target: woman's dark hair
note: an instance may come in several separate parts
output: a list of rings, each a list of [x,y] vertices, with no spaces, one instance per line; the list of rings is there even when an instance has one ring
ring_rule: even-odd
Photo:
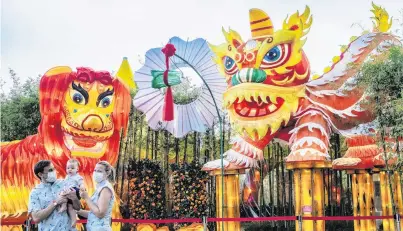
[[[41,179],[38,174],[41,173],[43,173],[44,169],[45,168],[49,166],[50,166],[51,162],[50,160],[42,160],[38,162],[34,165],[34,173],[38,179]]]

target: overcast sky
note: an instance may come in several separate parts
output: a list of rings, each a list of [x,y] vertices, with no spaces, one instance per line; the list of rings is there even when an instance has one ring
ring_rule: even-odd
[[[248,9],[253,8],[260,8],[266,11],[272,19],[275,29],[280,28],[286,16],[298,10],[302,12],[306,4],[310,6],[313,17],[313,23],[304,49],[310,61],[312,70],[321,73],[324,67],[329,65],[332,57],[339,54],[339,45],[347,44],[351,36],[360,34],[361,30],[358,26],[351,27],[353,23],[360,23],[368,29],[372,26],[370,18],[371,1],[367,0],[254,0],[140,0],[2,0],[1,13],[1,76],[9,85],[8,67],[12,68],[24,79],[29,76],[35,76],[44,72],[55,65],[89,66],[95,69],[116,70],[125,55],[135,71],[140,67],[139,57],[143,58],[146,51],[151,48],[161,46],[171,37],[194,38],[201,37],[216,45],[225,41],[220,29],[230,27],[240,33],[244,40],[250,37]],[[385,7],[391,16],[399,18],[399,10],[403,8],[403,3],[399,0],[378,0],[374,2]]]

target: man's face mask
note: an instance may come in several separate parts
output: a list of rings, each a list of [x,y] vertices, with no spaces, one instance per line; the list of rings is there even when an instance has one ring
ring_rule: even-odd
[[[46,180],[46,182],[51,183],[52,183],[56,181],[56,173],[54,169],[52,172],[48,172]]]

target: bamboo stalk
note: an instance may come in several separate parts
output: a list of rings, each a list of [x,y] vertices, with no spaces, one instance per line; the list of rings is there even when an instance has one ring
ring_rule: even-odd
[[[217,188],[216,195],[216,212],[218,218],[222,217],[222,210],[224,209],[224,217],[229,218],[234,218],[240,217],[239,204],[240,199],[239,196],[239,177],[238,173],[234,173],[230,174],[226,173],[227,175],[224,176],[224,193],[225,191],[224,203],[222,203],[222,195],[223,191],[222,184],[222,178],[220,174],[216,174],[216,190]],[[217,231],[235,231],[240,231],[241,225],[240,227],[240,222],[230,221],[232,222],[224,222],[224,230],[222,228],[221,222],[217,222]],[[224,204],[224,208],[220,205]]]
[[[228,141],[227,143],[226,141],[227,145],[226,149],[228,150],[230,147],[230,142],[229,142],[231,139],[231,127],[229,124],[228,129]]]
[[[358,203],[359,199],[358,188],[357,180],[358,181],[356,172],[355,174],[354,172],[352,175],[352,185],[353,203],[353,214],[354,216],[358,216],[359,211],[358,210]],[[354,230],[356,231],[360,231],[360,224],[359,220],[354,220]]]
[[[392,194],[391,188],[387,187],[388,201],[388,205],[387,207],[388,211],[388,215],[392,215],[392,217],[394,213],[393,210],[393,205],[394,201],[392,201],[392,197],[393,199],[391,192]],[[390,219],[389,221],[390,225],[390,231],[395,231],[395,224],[394,219]],[[391,182],[390,176],[387,172],[386,177],[388,187]]]
[[[312,170],[310,169],[301,169],[301,187],[300,185],[301,191],[301,203],[303,216],[308,217],[312,217],[312,187],[311,176],[312,178]],[[304,220],[302,226],[302,230],[313,230],[313,221],[311,220]]]
[[[153,159],[154,160],[158,159],[158,155],[159,147],[158,149],[159,143],[158,141],[159,137],[158,139],[159,135],[159,131],[155,131],[155,137],[154,142],[155,142],[154,146],[154,150]]]
[[[155,146],[154,148],[155,140],[154,142],[155,138],[156,132],[150,130],[151,134],[151,159],[154,159],[154,150]]]
[[[184,157],[183,162],[186,163],[187,163],[187,153],[188,139],[188,135],[185,136],[185,140],[184,143],[185,141],[184,146]]]
[[[281,183],[282,191],[282,215],[285,215],[286,213],[286,209],[285,205],[286,199],[286,190],[285,188],[286,184],[285,180],[284,163],[284,151],[285,150],[281,149],[281,159],[280,157],[281,165],[281,173],[282,185]],[[286,222],[283,223],[286,225]]]
[[[395,199],[397,207],[397,210],[398,214],[403,214],[403,205],[402,190],[401,177],[399,172],[398,171],[394,171],[394,179],[395,191],[394,195],[396,195]],[[401,220],[400,225],[400,229],[403,230],[403,223]]]
[[[167,130],[164,131],[165,139],[165,154],[163,159],[164,161],[164,172],[165,184],[165,188],[168,189],[169,187],[169,157],[170,139],[170,135]],[[165,199],[166,197],[165,206],[168,214],[172,213],[171,212],[170,200],[171,201],[169,190],[165,190]]]
[[[143,134],[143,123],[144,119],[142,114],[140,117],[140,130],[139,145],[139,152],[138,159],[139,161],[142,157],[141,156],[142,152]]]
[[[364,174],[361,173],[357,175],[358,181],[358,186],[359,202],[358,200],[359,208],[359,215],[362,216],[366,216],[366,208],[365,195],[364,197],[365,191],[365,179]],[[360,224],[361,230],[366,231],[367,229],[367,224],[366,220],[360,220]]]
[[[149,152],[150,136],[151,129],[149,126],[147,129],[146,144],[146,157],[144,158],[149,159]]]
[[[347,186],[346,190],[350,190],[348,191],[352,193],[352,175],[348,175],[347,180]],[[352,208],[352,199],[353,198],[349,197],[347,199],[348,206],[351,206]]]
[[[314,172],[314,183],[313,185],[314,189],[313,196],[314,194],[313,200],[314,198],[314,206],[315,216],[323,216],[324,214],[324,193],[323,174],[323,170],[321,169],[315,169]],[[316,231],[320,231],[325,230],[325,221],[321,220],[315,221],[315,227],[314,225]]]
[[[373,175],[371,175],[371,190],[372,194],[371,201],[371,215],[376,215],[374,214],[375,210],[375,203],[374,205],[375,199],[375,188],[374,184]],[[376,220],[373,220],[372,226],[373,224],[373,230],[375,231],[376,229]]]
[[[381,192],[382,208],[382,215],[385,216],[389,215],[388,212],[388,204],[389,200],[388,199],[388,195],[387,191],[389,191],[388,188],[388,186],[386,178],[386,173],[383,171],[382,171],[378,174],[380,174],[380,188]],[[390,223],[388,219],[383,219],[383,230],[386,231],[390,231]]]
[[[212,144],[213,148],[212,146],[213,152],[210,154],[212,154],[212,158],[213,160],[217,159],[216,155],[217,151],[216,148],[217,150],[216,144],[215,129],[215,124],[213,121],[212,132]]]
[[[198,160],[197,151],[197,132],[194,132],[193,141],[193,160]]]
[[[137,109],[134,113],[135,113],[135,115],[133,123],[133,136],[132,141],[133,147],[132,154],[134,157],[135,159],[136,153],[136,149],[137,133],[138,115],[139,117]]]
[[[293,190],[294,192],[293,188],[293,184],[292,181],[293,183],[292,171],[288,171],[288,179],[289,177],[288,182],[289,187],[288,191],[289,189],[288,196],[289,200],[288,209],[288,214],[286,215],[290,215],[293,214]],[[291,225],[291,222],[290,223]]]
[[[119,172],[121,168],[120,168],[122,156],[123,142],[124,140],[122,134],[123,136],[123,131],[121,128],[120,133],[119,148],[117,161],[116,168],[116,175],[117,183],[119,180]],[[119,184],[115,184],[115,190],[117,190],[119,186]]]
[[[365,212],[366,216],[370,216],[372,215],[373,207],[373,194],[374,196],[373,189],[373,185],[372,174],[371,174],[367,172],[364,176],[365,178],[366,183],[365,184],[365,204],[366,202]],[[376,229],[375,220],[366,220],[367,226],[367,230],[372,231],[376,231]]]
[[[294,192],[295,198],[295,211],[297,216],[298,216],[302,215],[301,206],[301,170],[299,169],[295,169],[293,170],[294,178],[294,186],[295,194]],[[298,221],[295,221],[296,230],[300,230],[300,226]]]

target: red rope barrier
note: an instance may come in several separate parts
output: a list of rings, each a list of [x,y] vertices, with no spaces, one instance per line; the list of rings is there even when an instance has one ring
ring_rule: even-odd
[[[242,222],[255,221],[289,221],[296,220],[296,216],[282,216],[280,217],[259,217],[251,218],[253,217],[247,218],[207,218],[207,222],[213,222],[230,221],[238,221]]]
[[[149,223],[158,224],[181,223],[201,223],[203,219],[199,218],[185,218],[183,219],[163,219],[159,220],[155,219],[148,220],[142,219],[112,219],[112,222],[129,223]],[[220,222],[237,221],[241,222],[262,221],[296,221],[298,217],[294,216],[277,216],[273,217],[237,218],[207,218],[207,222]],[[355,220],[375,220],[390,219],[394,219],[394,216],[332,216],[310,217],[304,217],[303,215],[302,220],[315,220],[313,221],[322,220],[326,221]],[[1,221],[1,226],[12,225],[24,225],[26,222]],[[77,223],[86,223],[88,220],[78,220]],[[31,225],[36,223],[31,221]]]
[[[153,224],[170,223],[196,223],[194,222],[201,223],[203,219],[199,218],[185,218],[183,219],[168,219],[156,220],[132,219],[112,219],[112,222],[132,223],[155,223]]]
[[[26,222],[21,222],[7,221],[1,221],[1,226],[16,225],[24,225],[25,223]]]
[[[367,220],[386,219],[394,219],[394,217],[392,216],[355,216],[357,217],[351,216],[336,216],[332,217],[303,217],[302,220],[312,220],[316,221],[318,220],[331,221],[350,220]]]

